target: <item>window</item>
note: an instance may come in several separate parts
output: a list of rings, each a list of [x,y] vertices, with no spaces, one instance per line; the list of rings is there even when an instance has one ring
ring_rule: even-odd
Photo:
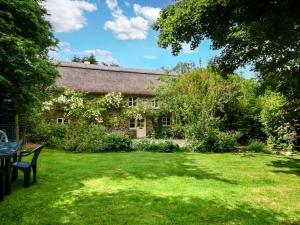
[[[130,129],[135,129],[136,127],[136,120],[134,119],[130,119],[129,126]]]
[[[158,108],[159,106],[158,101],[155,99],[153,99],[152,102],[152,107]]]
[[[58,123],[56,124],[64,124],[64,118],[57,118],[56,122]]]
[[[162,120],[162,125],[165,126],[171,126],[171,117],[163,117]]]
[[[128,106],[136,106],[136,99],[138,98],[134,97],[129,97],[128,100]]]
[[[137,120],[137,127],[139,128],[143,128],[145,124],[145,120],[143,119],[139,120]]]

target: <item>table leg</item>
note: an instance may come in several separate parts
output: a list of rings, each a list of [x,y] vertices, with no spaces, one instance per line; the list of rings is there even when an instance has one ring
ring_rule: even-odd
[[[12,169],[12,181],[15,181],[16,180],[18,176],[18,172],[16,168],[14,166]],[[13,157],[13,163],[17,161],[17,155],[16,153]]]
[[[4,160],[5,159],[1,158],[0,171],[0,201],[3,201],[4,199],[4,175],[3,171],[4,167]]]
[[[5,158],[4,172],[5,180],[5,194],[10,194],[11,186],[11,160],[8,156],[7,158]]]

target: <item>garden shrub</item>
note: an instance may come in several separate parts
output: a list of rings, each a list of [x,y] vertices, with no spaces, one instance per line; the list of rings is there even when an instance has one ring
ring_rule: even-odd
[[[266,151],[266,147],[265,143],[259,140],[254,140],[256,139],[252,140],[251,140],[247,146],[246,145],[246,149],[249,151],[258,152],[264,152]]]
[[[173,152],[180,151],[180,149],[179,145],[172,142],[173,141],[165,140],[162,141],[150,139],[143,139],[145,140],[137,141],[135,144],[134,148],[139,151],[158,152],[164,152],[168,153]]]
[[[68,128],[67,129],[67,125],[59,124],[60,125],[55,124],[51,124],[49,127],[49,135],[44,141],[46,146],[52,148],[60,148],[62,144]]]
[[[191,147],[194,151],[199,152],[215,152],[217,153],[230,152],[235,150],[235,145],[239,136],[238,133],[234,133],[216,132],[212,132],[203,140],[198,140],[193,142]]]
[[[78,122],[80,123],[73,124],[68,131],[64,139],[63,148],[70,151],[79,152],[98,152],[102,151],[103,141],[103,137],[105,136],[105,132],[104,128],[96,124],[90,125],[84,123]]]
[[[50,124],[43,120],[39,120],[31,123],[26,123],[28,124],[27,129],[27,138],[29,141],[38,142],[45,142],[50,138],[52,131],[52,127],[54,126]]]
[[[264,96],[260,97],[260,106],[261,108],[260,119],[264,127],[263,129],[267,136],[267,144],[270,149],[279,150],[294,150],[294,144],[297,139],[297,128],[299,125],[296,118],[297,116],[293,115],[291,108],[289,104],[288,99],[281,94],[269,91],[267,91]]]
[[[114,152],[127,151],[131,151],[132,149],[132,140],[127,135],[116,133],[109,133],[111,134],[106,134],[103,139],[102,146],[101,150],[105,152]]]
[[[63,142],[63,139],[59,138],[60,137],[51,136],[45,143],[46,146],[50,148],[60,148]]]
[[[27,131],[27,141],[36,142],[44,142],[47,147],[56,148],[60,147],[63,141],[65,135],[69,126],[61,124],[59,125],[50,123],[45,120],[38,118],[37,120],[32,123],[27,126],[28,130]]]

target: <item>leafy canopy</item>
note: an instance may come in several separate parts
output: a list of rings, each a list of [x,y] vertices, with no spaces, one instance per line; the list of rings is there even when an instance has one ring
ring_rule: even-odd
[[[158,45],[164,48],[171,47],[174,55],[177,55],[182,48],[182,43],[191,43],[191,48],[194,49],[199,45],[202,40],[206,38],[212,40],[212,48],[216,50],[220,50],[220,54],[211,61],[213,65],[225,74],[231,73],[236,69],[241,66],[252,64],[256,70],[266,82],[266,84],[283,92],[294,99],[300,98],[300,15],[299,4],[297,0],[255,0],[251,1],[237,0],[181,0],[163,9],[159,18],[153,26],[155,30],[159,31]]]
[[[52,85],[57,76],[57,72],[54,67],[49,61],[47,55],[50,48],[56,46],[57,42],[53,35],[50,24],[43,18],[46,14],[46,10],[40,5],[40,1],[34,0],[12,0],[8,1],[4,0],[0,0],[0,89],[0,103],[4,99],[12,99],[18,109],[23,109],[38,98],[39,94],[43,92],[47,86]]]

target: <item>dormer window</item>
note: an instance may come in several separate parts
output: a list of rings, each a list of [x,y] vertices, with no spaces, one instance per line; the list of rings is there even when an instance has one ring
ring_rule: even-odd
[[[132,107],[135,106],[136,106],[136,102],[137,98],[135,97],[129,97],[128,100],[128,106]]]

